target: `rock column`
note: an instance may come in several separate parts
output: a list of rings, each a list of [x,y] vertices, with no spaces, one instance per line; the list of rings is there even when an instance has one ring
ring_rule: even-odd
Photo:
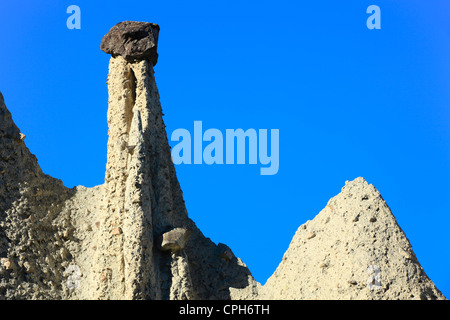
[[[174,227],[175,223],[173,216],[175,210],[172,192],[173,186],[174,171],[155,80],[153,67],[157,61],[157,43],[159,28],[157,24],[127,21],[118,24],[103,38],[101,49],[111,55],[108,80],[109,102],[108,117],[109,133],[107,166],[105,178],[105,214],[100,226],[97,273],[100,279],[98,298],[153,299],[162,299],[170,296],[170,289],[173,285],[170,274],[163,272],[176,268],[175,264],[183,259],[171,259],[169,254],[159,254],[154,240]],[[185,217],[185,209],[183,205],[181,215]]]

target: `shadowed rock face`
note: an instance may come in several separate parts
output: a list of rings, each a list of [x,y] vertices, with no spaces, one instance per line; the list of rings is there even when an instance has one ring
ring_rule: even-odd
[[[115,57],[119,55],[121,56],[130,62],[137,60],[147,60],[152,62],[153,66],[156,65],[158,57],[157,50],[158,37],[160,28],[157,24],[151,23],[131,21],[127,21],[116,24],[103,38],[101,44],[101,50]]]

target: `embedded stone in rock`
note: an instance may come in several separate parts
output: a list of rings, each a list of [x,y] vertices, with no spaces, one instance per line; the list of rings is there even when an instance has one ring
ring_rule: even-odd
[[[129,63],[136,60],[147,60],[152,62],[153,66],[156,65],[158,57],[157,48],[158,37],[160,28],[157,24],[151,23],[131,21],[126,21],[116,24],[103,38],[101,44],[101,50],[108,54],[110,54],[114,57],[119,55],[126,59]]]
[[[219,252],[219,257],[227,261],[231,261],[234,257],[234,255],[230,248],[226,245],[221,243],[219,243],[217,247]]]
[[[113,235],[117,236],[118,235],[122,234],[122,229],[119,227],[117,227],[113,229],[112,234]]]
[[[12,270],[13,268],[13,264],[9,259],[5,258],[1,258],[0,261],[0,266],[6,269],[7,270]]]
[[[258,285],[243,262],[236,257],[226,263],[217,256],[217,246],[201,232],[188,216],[179,182],[173,164],[152,64],[156,64],[157,25],[141,24],[151,28],[141,37],[132,34],[134,30],[121,32],[127,23],[115,27],[106,37],[102,47],[111,54],[108,77],[108,154],[104,184],[93,188],[77,187],[68,190],[61,181],[44,174],[40,168],[36,158],[21,141],[20,131],[0,97],[0,300],[9,299],[115,300],[120,299],[214,299],[246,298],[255,293]],[[65,271],[76,262],[82,275],[80,287],[70,290],[79,283]],[[128,61],[127,50],[134,52],[141,48],[139,59]],[[115,47],[114,41],[120,46],[120,39],[125,48]],[[140,44],[149,43],[146,49]]]
[[[160,239],[161,243],[161,250],[166,251],[170,250],[173,251],[178,251],[183,249],[186,245],[188,241],[191,234],[190,230],[183,228],[175,228],[170,231],[163,234]]]
[[[313,238],[317,235],[313,232],[309,232],[306,237],[308,240]]]

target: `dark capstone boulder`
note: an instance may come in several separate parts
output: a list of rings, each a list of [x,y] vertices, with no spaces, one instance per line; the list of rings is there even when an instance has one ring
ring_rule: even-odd
[[[130,62],[142,60],[147,60],[152,62],[153,66],[156,65],[158,57],[157,48],[158,37],[160,28],[157,24],[151,23],[131,21],[125,21],[117,24],[103,37],[100,48],[104,52],[113,56],[121,56]]]

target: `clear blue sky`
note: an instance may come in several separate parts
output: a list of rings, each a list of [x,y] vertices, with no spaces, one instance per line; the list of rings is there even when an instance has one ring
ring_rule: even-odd
[[[260,176],[259,165],[179,165],[177,170],[189,214],[206,236],[217,242],[226,243],[249,267],[256,279],[262,283],[274,272],[299,225],[315,216],[347,181],[362,176],[377,187],[397,218],[426,272],[446,296],[450,298],[450,216],[450,4],[447,0],[409,1],[360,0],[348,1],[153,1],[87,1],[83,0],[57,1],[16,0],[0,3],[0,89],[16,123],[27,137],[26,144],[37,157],[44,172],[60,179],[69,187],[78,185],[93,186],[103,183],[106,160],[107,125],[106,121],[108,56],[99,49],[102,37],[119,21],[130,20],[154,22],[160,24],[159,61],[155,68],[168,134],[178,128],[192,129],[194,120],[202,120],[204,129],[280,129],[280,170],[276,176]],[[370,30],[366,27],[367,7],[373,3],[381,8],[381,30]],[[68,30],[66,8],[73,4],[81,7],[81,30]]]

